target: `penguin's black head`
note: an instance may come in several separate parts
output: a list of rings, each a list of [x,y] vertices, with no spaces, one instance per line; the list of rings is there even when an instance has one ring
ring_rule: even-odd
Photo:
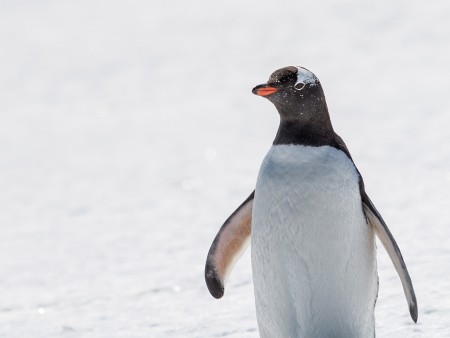
[[[290,66],[274,71],[270,77],[267,83],[256,86],[252,91],[255,95],[263,96],[273,103],[279,112],[282,119],[306,119],[313,118],[315,114],[320,113],[326,105],[323,91],[320,83],[317,77],[306,68]]]

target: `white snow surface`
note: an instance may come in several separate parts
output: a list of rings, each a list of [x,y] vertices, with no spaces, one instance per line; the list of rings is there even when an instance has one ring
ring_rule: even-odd
[[[335,130],[344,138],[365,181],[367,191],[396,238],[412,277],[419,304],[419,323],[411,322],[399,279],[383,248],[378,243],[379,296],[376,311],[377,337],[450,337],[450,94],[450,3],[446,1],[265,1],[100,1],[2,0],[0,8],[0,337],[258,337],[249,250],[231,272],[223,300],[210,297],[203,278],[204,264],[209,247],[222,222],[253,191],[259,166],[275,135],[279,120],[275,108],[266,100],[251,94],[252,87],[266,81],[273,70],[290,65],[302,65],[315,73],[323,85]]]

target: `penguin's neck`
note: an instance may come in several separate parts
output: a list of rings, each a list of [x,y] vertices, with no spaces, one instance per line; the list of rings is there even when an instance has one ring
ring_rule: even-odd
[[[317,146],[330,145],[334,144],[335,134],[330,120],[328,114],[320,119],[317,116],[311,119],[307,120],[291,118],[286,118],[280,113],[281,118],[279,128],[273,143],[275,145],[288,144],[312,146]]]

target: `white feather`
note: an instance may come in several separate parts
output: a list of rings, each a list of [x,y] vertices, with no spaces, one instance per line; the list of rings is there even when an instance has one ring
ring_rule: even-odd
[[[309,84],[314,86],[317,85],[318,81],[319,81],[317,77],[311,72],[303,67],[297,66],[298,71],[297,76],[297,80],[295,85],[297,85],[299,83]]]
[[[258,178],[253,206],[252,235],[252,261],[257,317],[261,337],[374,337],[374,306],[377,290],[376,253],[373,230],[366,222],[363,212],[358,183],[358,174],[353,164],[343,152],[330,146],[315,147],[288,145],[278,145],[272,147],[263,161]]]

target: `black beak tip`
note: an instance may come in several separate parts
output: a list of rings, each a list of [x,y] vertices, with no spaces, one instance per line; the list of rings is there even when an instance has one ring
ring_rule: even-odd
[[[252,93],[255,95],[258,95],[258,89],[263,88],[267,85],[264,84],[259,84],[261,85],[258,85],[252,89]]]

